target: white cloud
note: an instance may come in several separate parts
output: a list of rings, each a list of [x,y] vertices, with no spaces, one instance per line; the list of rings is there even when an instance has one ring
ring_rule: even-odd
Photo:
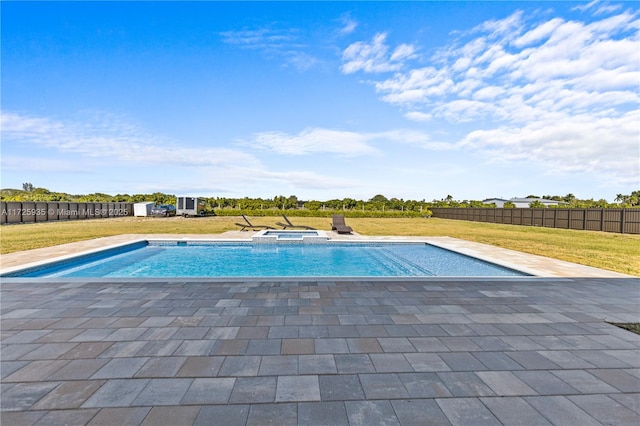
[[[393,52],[389,60],[393,62],[401,61],[405,59],[409,59],[415,57],[416,50],[414,46],[407,44],[400,44]]]
[[[485,21],[474,30],[486,33],[491,37],[512,37],[521,26],[523,13],[522,11],[518,11],[504,19]]]
[[[282,170],[277,166],[267,167],[253,155],[235,149],[210,147],[194,147],[178,141],[170,141],[147,134],[144,130],[122,118],[98,113],[85,117],[80,121],[28,116],[2,110],[0,115],[1,135],[5,153],[2,157],[2,169],[17,174],[46,172],[54,178],[58,176],[83,174],[96,181],[93,185],[101,191],[123,191],[123,186],[130,192],[151,192],[155,191],[207,195],[249,196],[248,188],[259,188],[256,197],[268,192],[270,187],[288,186],[293,190],[317,189],[321,190],[344,189],[365,186],[364,183],[307,170],[296,170],[296,166],[288,165]],[[346,156],[379,153],[366,143],[375,136],[321,129],[313,129],[292,137],[272,132],[261,133],[255,143],[264,143],[264,148],[271,149],[268,144],[274,144],[273,150],[282,153],[296,153],[296,149],[311,152],[333,151]],[[39,151],[45,158],[5,154],[9,148],[19,151],[25,146]],[[140,179],[140,174],[154,170],[161,165],[164,174]],[[139,177],[135,182],[126,177],[133,174]]]
[[[433,117],[432,116],[431,114],[417,111],[411,111],[406,113],[405,112],[405,117],[410,120],[414,121],[423,122],[431,121]]]
[[[342,56],[343,62],[341,69],[345,74],[349,74],[361,71],[369,73],[373,73],[395,71],[402,69],[406,60],[414,58],[416,50],[414,46],[407,44],[402,44],[396,47],[393,52],[389,53],[390,48],[385,42],[387,38],[387,33],[377,33],[370,42],[359,41],[352,44],[345,49]]]
[[[435,108],[433,111],[440,116],[447,119],[449,121],[458,123],[463,122],[469,122],[477,119],[483,117],[498,113],[498,109],[493,103],[467,99],[457,99],[459,100],[454,100],[440,107]]]
[[[291,66],[303,72],[319,62],[317,58],[308,52],[308,46],[301,40],[303,33],[296,29],[285,29],[259,28],[257,29],[247,29],[236,31],[228,31],[219,33],[224,43],[236,45],[244,49],[251,49],[259,51],[269,57],[278,58],[282,60],[285,66]]]
[[[507,38],[497,40],[493,43],[487,43],[483,33],[458,48],[451,46],[441,50],[434,59],[439,66],[429,66],[397,73],[393,77],[375,83],[375,88],[387,101],[407,106],[416,103],[447,103],[453,97],[477,97],[477,91],[490,86],[503,88],[505,96],[531,85],[539,87],[555,85],[559,81],[569,90],[574,90],[576,84],[595,80],[614,82],[628,91],[637,89],[638,67],[638,20],[628,12],[589,24],[563,21],[557,18],[529,27],[511,28],[514,33],[524,34],[516,44],[524,45],[523,39],[528,34],[540,42],[541,46],[516,49]],[[503,27],[493,21],[489,25],[479,26],[493,30]],[[512,25],[520,20],[518,12],[516,18],[503,20]],[[473,91],[468,91],[470,82],[477,88]]]
[[[556,121],[535,121],[522,126],[506,126],[494,129],[473,131],[458,143],[461,148],[469,147],[481,151],[486,156],[497,162],[523,161],[545,163],[549,170],[565,173],[574,172],[596,173],[605,176],[608,181],[615,183],[632,184],[638,182],[638,158],[640,158],[640,148],[638,144],[638,112],[630,112],[619,117],[612,118],[606,117],[597,118],[588,114],[560,118]]]
[[[489,101],[495,99],[499,96],[505,93],[505,89],[503,87],[493,86],[486,86],[476,91],[472,94],[472,98],[480,100],[487,100]]]
[[[288,43],[295,41],[297,37],[294,30],[277,30],[266,28],[259,28],[259,29],[221,32],[220,35],[224,43],[235,44],[243,47],[255,49],[274,48],[286,42]]]
[[[592,0],[591,2],[585,5],[583,4],[576,6],[572,9],[582,11],[587,10],[591,8],[595,5],[599,3],[599,0]]]
[[[514,41],[513,44],[517,47],[522,47],[530,45],[538,42],[545,39],[557,29],[557,27],[563,23],[563,20],[559,18],[555,18],[544,23],[525,33]]]
[[[506,159],[532,161],[545,168],[567,171],[572,170],[600,174],[603,180],[626,182],[630,179],[638,179],[638,130],[640,123],[638,83],[640,79],[640,21],[637,13],[626,11],[607,17],[596,14],[585,22],[555,17],[538,21],[519,11],[503,19],[488,21],[463,34],[459,40],[438,50],[425,66],[404,71],[397,67],[394,75],[372,83],[382,100],[402,108],[407,119],[415,121],[474,123],[477,129],[453,144]],[[381,40],[353,49],[362,54],[360,60],[352,64],[354,70],[372,68],[376,58],[384,58],[387,53]],[[586,9],[597,10],[595,3]]]
[[[585,11],[592,10],[594,15],[599,15],[607,13],[611,13],[616,11],[620,9],[621,5],[614,5],[604,4],[599,0],[594,0],[589,3],[585,5],[579,5],[574,7],[573,10]]]
[[[292,66],[300,71],[304,71],[309,69],[318,63],[318,59],[311,55],[301,51],[292,50],[282,53],[285,58],[285,65],[289,65]]]
[[[283,154],[296,155],[300,155],[314,153],[331,153],[346,156],[371,155],[379,152],[367,143],[368,136],[354,132],[317,128],[310,128],[302,131],[296,135],[292,135],[282,132],[275,131],[269,132],[265,132],[254,135],[250,143],[257,147]]]
[[[403,105],[410,105],[414,103],[428,103],[430,98],[440,97],[448,93],[454,85],[449,73],[445,70],[439,69],[432,67],[426,67],[412,70],[405,74],[399,73],[390,79],[375,83],[376,90],[384,94],[383,99],[388,102]]]
[[[167,164],[185,166],[213,166],[232,165],[238,163],[247,165],[259,163],[255,157],[240,151],[224,148],[189,148],[146,134],[140,129],[117,117],[99,114],[83,122],[53,120],[49,118],[24,116],[19,114],[3,111],[1,115],[2,137],[4,143],[22,143],[49,148],[62,153],[74,153],[91,158],[111,158],[115,161],[122,161],[134,164]]]
[[[358,25],[357,21],[351,18],[350,14],[343,14],[339,19],[340,24],[341,23],[342,27],[337,31],[341,35],[346,35],[350,34],[354,32]]]
[[[292,135],[282,132],[264,132],[255,135],[248,143],[255,147],[282,154],[293,155],[303,155],[321,153],[327,153],[345,157],[351,157],[373,155],[379,156],[385,148],[395,144],[412,144],[428,150],[436,150],[455,149],[454,145],[431,140],[430,135],[422,131],[407,129],[397,129],[380,132],[358,132],[318,128],[308,128],[296,135]],[[373,145],[380,145],[380,150]],[[417,115],[415,117],[425,118]]]

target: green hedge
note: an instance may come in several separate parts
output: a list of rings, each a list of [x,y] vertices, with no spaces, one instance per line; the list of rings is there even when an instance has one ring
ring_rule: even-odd
[[[432,217],[432,212],[426,209],[422,212],[404,211],[383,211],[341,210],[274,210],[276,209],[254,210],[226,209],[215,209],[213,213],[218,216],[239,216],[243,214],[248,216],[259,217],[271,217],[285,215],[288,217],[330,217],[335,214],[341,214],[346,217],[357,218],[402,218],[425,217]]]

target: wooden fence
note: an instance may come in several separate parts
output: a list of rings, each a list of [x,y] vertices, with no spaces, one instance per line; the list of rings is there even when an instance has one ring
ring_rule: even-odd
[[[436,208],[429,208],[433,213],[433,217],[448,219],[452,219],[505,224],[522,225],[557,228],[636,234],[640,234],[640,209],[582,209],[574,208],[570,209],[558,208]]]
[[[95,203],[91,202],[85,203],[63,202],[0,202],[0,209],[1,213],[0,224],[9,224],[43,222],[48,221],[73,220],[130,216],[133,214],[133,203]]]

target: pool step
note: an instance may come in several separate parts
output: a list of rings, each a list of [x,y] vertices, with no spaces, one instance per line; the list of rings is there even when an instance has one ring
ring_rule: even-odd
[[[414,263],[404,257],[385,248],[382,248],[378,250],[372,250],[372,254],[379,257],[380,261],[382,262],[386,261],[393,265],[392,267],[404,272],[407,276],[435,276],[434,273]]]

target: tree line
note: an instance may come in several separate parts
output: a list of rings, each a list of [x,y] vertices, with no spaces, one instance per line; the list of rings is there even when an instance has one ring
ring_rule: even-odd
[[[434,207],[469,208],[467,207],[496,208],[494,203],[489,204],[476,200],[457,200],[451,195],[430,201],[422,200],[405,200],[401,198],[388,198],[381,193],[368,200],[359,200],[352,198],[333,199],[321,201],[315,200],[301,200],[295,195],[288,196],[279,195],[272,198],[261,198],[203,197],[206,201],[208,210],[223,213],[228,210],[255,211],[284,210],[305,210],[311,212],[333,211],[372,212],[396,212],[419,215],[429,215],[428,209]],[[147,194],[120,194],[112,195],[101,193],[77,195],[52,191],[45,188],[35,187],[30,183],[24,183],[22,189],[0,189],[0,200],[6,201],[93,202],[126,202],[130,203],[151,202],[158,204],[175,204],[177,195],[158,192]],[[530,195],[524,198],[531,198],[530,207],[545,207],[534,199],[542,198],[568,203],[550,208],[625,208],[640,207],[640,190],[628,194],[616,194],[614,204],[605,200],[579,199],[571,193],[563,196],[551,195]],[[506,203],[504,208],[515,207],[512,203]]]

